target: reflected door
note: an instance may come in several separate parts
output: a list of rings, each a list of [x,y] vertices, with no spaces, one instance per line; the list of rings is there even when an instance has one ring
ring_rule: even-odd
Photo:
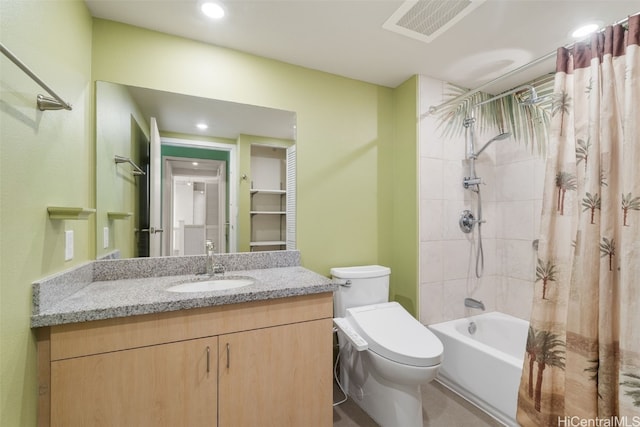
[[[149,153],[150,169],[150,227],[148,228],[149,240],[149,255],[153,257],[161,256],[162,236],[163,230],[161,224],[161,141],[156,119],[152,116],[150,119],[150,149]]]

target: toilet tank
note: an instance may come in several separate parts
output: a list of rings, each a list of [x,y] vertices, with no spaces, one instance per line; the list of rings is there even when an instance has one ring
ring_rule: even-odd
[[[344,317],[348,308],[380,303],[387,302],[389,297],[389,284],[390,268],[377,265],[332,268],[330,271],[333,280],[340,285],[334,295],[334,317]]]

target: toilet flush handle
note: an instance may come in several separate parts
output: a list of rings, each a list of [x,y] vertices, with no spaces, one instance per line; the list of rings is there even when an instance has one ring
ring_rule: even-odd
[[[346,287],[351,287],[352,283],[351,280],[347,279],[344,283],[339,283],[338,282],[339,286]]]

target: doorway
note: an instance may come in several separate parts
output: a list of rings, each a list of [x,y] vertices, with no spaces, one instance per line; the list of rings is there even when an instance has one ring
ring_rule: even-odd
[[[170,226],[166,251],[168,255],[178,256],[205,254],[207,243],[212,243],[216,253],[227,253],[229,248],[229,238],[227,216],[226,165],[224,161],[193,158],[164,157],[164,169],[166,178],[164,182],[167,205],[166,211],[169,215],[168,222]]]
[[[176,256],[205,254],[207,241],[213,243],[216,253],[235,252],[237,247],[237,232],[236,227],[237,217],[236,198],[237,190],[233,181],[236,145],[169,138],[162,138],[162,225],[166,232],[162,244],[162,256]]]

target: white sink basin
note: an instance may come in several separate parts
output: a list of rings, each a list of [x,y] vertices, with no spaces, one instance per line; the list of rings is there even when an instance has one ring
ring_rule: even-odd
[[[167,288],[167,291],[172,292],[188,293],[191,292],[207,292],[234,289],[250,285],[254,283],[253,279],[237,278],[230,278],[226,279],[214,279],[210,280],[189,282],[176,285]]]

